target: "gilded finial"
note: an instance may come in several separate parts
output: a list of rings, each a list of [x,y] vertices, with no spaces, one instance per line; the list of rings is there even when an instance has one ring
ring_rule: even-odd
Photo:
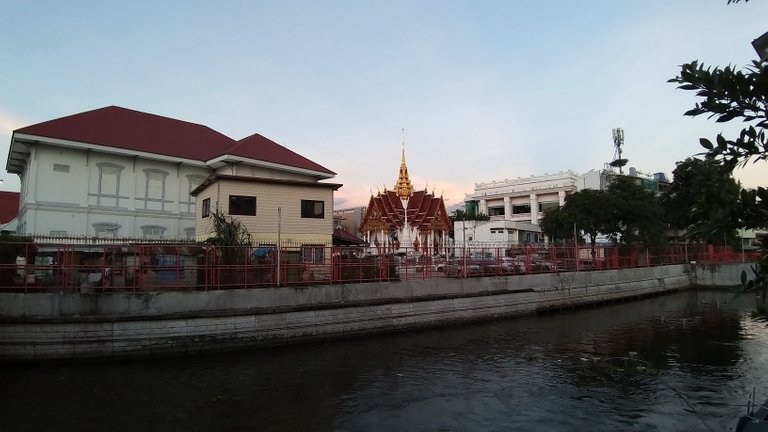
[[[395,187],[395,191],[400,198],[404,200],[408,200],[413,193],[413,188],[408,176],[407,166],[405,158],[404,137],[404,127],[403,130],[403,139],[402,143],[401,164],[398,178]]]

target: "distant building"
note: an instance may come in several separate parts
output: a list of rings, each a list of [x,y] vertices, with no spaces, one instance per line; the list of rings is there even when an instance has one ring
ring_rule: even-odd
[[[4,191],[0,191],[0,232],[7,232],[16,233],[16,220],[19,210],[19,205],[20,195],[18,192]]]
[[[604,190],[617,175],[631,177],[646,190],[660,194],[671,185],[664,172],[649,175],[638,172],[635,168],[629,168],[629,174],[621,174],[608,165],[601,170],[592,170],[582,175],[570,171],[483,183],[476,183],[474,191],[464,197],[465,212],[469,215],[483,214],[489,216],[489,221],[475,221],[455,222],[454,227],[454,238],[457,246],[465,245],[469,247],[493,247],[522,245],[540,243],[546,241],[538,224],[546,210],[564,205],[568,195],[580,190],[589,189]]]
[[[356,236],[360,236],[361,234],[360,227],[366,210],[366,206],[359,206],[355,207],[342,209],[336,209],[333,214],[334,222],[334,226],[343,228],[346,231]]]
[[[661,193],[670,187],[671,183],[665,173],[659,172],[652,174],[653,175],[640,172],[633,167],[630,167],[628,174],[623,174],[616,172],[615,168],[606,165],[602,170],[591,170],[580,177],[577,185],[579,190],[585,189],[604,190],[616,176],[622,176],[634,178],[636,183],[648,191],[656,193]]]
[[[491,218],[487,221],[467,221],[463,223],[458,222],[454,223],[454,238],[457,246],[496,246],[541,243],[544,239],[538,224],[545,211],[550,208],[556,208],[563,205],[568,194],[576,192],[579,175],[571,171],[564,172],[482,183],[476,183],[474,191],[465,197],[465,210],[468,215],[483,214]]]

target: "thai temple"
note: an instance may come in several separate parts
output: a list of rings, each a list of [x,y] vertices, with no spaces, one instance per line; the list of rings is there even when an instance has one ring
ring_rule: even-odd
[[[403,144],[399,175],[393,190],[378,191],[376,195],[371,196],[360,226],[360,231],[376,253],[423,253],[431,255],[446,253],[448,245],[448,236],[452,223],[448,216],[443,197],[428,193],[426,189],[415,192],[409,178],[405,157],[405,148]]]

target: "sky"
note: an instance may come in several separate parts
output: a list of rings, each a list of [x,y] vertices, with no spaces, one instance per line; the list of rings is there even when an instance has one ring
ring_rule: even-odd
[[[614,160],[612,129],[619,127],[626,133],[622,156],[641,173],[672,172],[677,162],[701,152],[699,137],[713,138],[719,132],[735,134],[740,124],[718,124],[704,116],[692,118],[681,115],[696,103],[695,95],[665,81],[677,75],[681,64],[697,59],[707,65],[744,67],[757,57],[750,42],[767,31],[768,2],[752,1],[728,6],[726,0],[536,1],[315,0],[307,1],[141,1],[52,1],[2,0],[0,35],[0,157],[5,161],[13,130],[55,118],[113,105],[203,124],[237,140],[257,132],[338,173],[331,181],[345,185],[334,194],[337,209],[367,204],[370,194],[394,186],[399,170],[403,141],[410,178],[415,188],[442,195],[450,206],[460,204],[477,183],[571,171],[581,174]],[[768,166],[750,164],[735,174],[745,187],[768,186]],[[19,191],[19,177],[0,169],[0,190]]]

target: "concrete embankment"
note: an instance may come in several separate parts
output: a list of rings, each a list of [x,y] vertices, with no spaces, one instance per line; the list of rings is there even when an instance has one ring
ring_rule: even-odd
[[[740,274],[742,266],[737,270],[728,266],[702,271],[700,281],[697,266],[672,265],[657,267],[585,272],[558,273],[465,279],[437,279],[396,282],[212,291],[191,291],[112,293],[0,293],[0,360],[106,357],[212,351],[390,331],[533,313],[657,294],[702,285],[708,274]]]
[[[754,279],[754,270],[757,266],[753,263],[743,263],[721,264],[718,263],[710,264],[699,263],[692,266],[692,281],[694,285],[699,286],[713,288],[732,288],[741,286],[740,280],[742,272],[746,272],[748,279]]]

